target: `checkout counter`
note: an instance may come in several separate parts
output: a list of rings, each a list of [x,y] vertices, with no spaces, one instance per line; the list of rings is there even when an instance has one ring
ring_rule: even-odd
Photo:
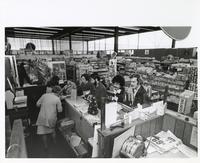
[[[161,131],[170,131],[178,138],[183,142],[185,149],[191,152],[196,154],[197,148],[197,133],[197,120],[188,117],[176,112],[165,109],[165,113],[159,115],[154,113],[149,116],[145,119],[137,117],[133,119],[127,123],[123,123],[123,126],[110,129],[111,128],[100,129],[100,128],[96,130],[97,136],[98,147],[97,151],[98,153],[96,157],[101,158],[111,158],[112,156],[115,138],[122,134],[128,130],[135,125],[134,135],[140,135],[145,138],[158,134]],[[94,148],[94,140],[92,145],[91,140],[94,136],[95,130],[95,125],[101,123],[101,117],[100,112],[96,115],[91,115],[87,113],[89,105],[87,101],[80,97],[75,98],[77,99],[66,98],[64,105],[65,112],[65,116],[68,117],[75,122],[75,129],[77,133],[88,146],[90,143]],[[174,154],[174,152],[168,153],[162,154],[155,153],[147,154],[146,158],[147,157],[187,157],[181,152]]]
[[[97,115],[92,115],[87,113],[89,105],[87,101],[80,97],[76,97],[78,98],[75,100],[70,98],[66,98],[65,101],[64,108],[65,106],[65,116],[70,118],[70,119],[74,120],[75,124],[75,129],[79,136],[86,142],[88,142],[88,139],[92,137],[93,137],[94,131],[94,125],[96,124],[100,124],[100,113],[99,111]]]

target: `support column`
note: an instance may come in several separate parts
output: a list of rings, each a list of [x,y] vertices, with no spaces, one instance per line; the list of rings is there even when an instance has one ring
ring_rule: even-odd
[[[114,50],[117,54],[118,52],[118,27],[115,27],[115,31],[114,40]]]
[[[54,40],[52,38],[52,51],[54,55],[55,53],[54,44]]]
[[[87,55],[89,52],[89,41],[85,42],[87,43]]]
[[[71,37],[71,33],[69,36],[69,49],[71,52],[72,48],[72,44]]]
[[[140,36],[138,32],[138,36],[137,45],[137,49],[139,49],[139,45],[140,41],[139,36]]]
[[[175,48],[175,46],[176,40],[172,39],[172,44],[171,48]]]

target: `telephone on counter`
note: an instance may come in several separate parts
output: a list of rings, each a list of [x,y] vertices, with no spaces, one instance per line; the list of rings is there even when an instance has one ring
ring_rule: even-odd
[[[144,140],[144,138],[142,136],[138,135],[136,136],[131,136],[126,139],[121,148],[120,153],[120,157],[123,158],[137,158],[141,157],[146,156],[147,152],[146,151]]]

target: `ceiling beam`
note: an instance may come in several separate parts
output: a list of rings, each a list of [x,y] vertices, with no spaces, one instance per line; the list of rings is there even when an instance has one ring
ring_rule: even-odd
[[[85,27],[64,27],[63,31],[61,31],[56,34],[52,36],[52,39],[60,39],[66,36],[69,36],[69,34],[72,34],[79,31]]]
[[[20,34],[26,38],[31,37],[37,37],[37,35],[39,40],[41,36],[43,40],[46,35],[50,35],[49,39],[59,40],[72,34],[79,36],[78,35],[82,37],[82,38],[78,40],[84,40],[88,41],[93,40],[97,40],[109,38],[113,37],[114,39],[114,31],[112,31],[116,28],[113,26],[107,27],[109,26],[103,26],[99,27],[95,26],[91,27],[86,27],[82,26],[84,27],[6,27],[5,29],[5,33],[6,37],[15,37],[16,34],[15,31],[19,34]],[[161,28],[157,26],[158,27],[148,26],[133,26],[121,27],[120,25],[118,32],[118,36],[122,36],[126,35],[142,33],[154,31],[161,30]]]

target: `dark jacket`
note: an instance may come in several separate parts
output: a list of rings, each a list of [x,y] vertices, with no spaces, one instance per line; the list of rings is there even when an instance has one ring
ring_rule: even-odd
[[[118,102],[119,102],[123,103],[124,101],[125,95],[125,91],[124,87],[121,87],[121,92],[116,94],[116,95],[118,98]]]
[[[85,84],[81,83],[80,87],[79,88],[79,93],[80,91],[79,95],[83,95],[83,91],[90,91],[90,95],[91,93],[94,97],[95,95],[95,88],[94,84],[93,84],[90,82],[89,82]]]
[[[99,109],[101,109],[101,101],[102,99],[100,98],[105,97],[107,96],[107,92],[105,86],[100,82],[98,86],[96,87],[95,94],[96,101]]]
[[[142,105],[145,104],[149,103],[149,101],[150,103],[149,98],[145,89],[142,85],[141,85],[134,98],[134,100],[132,106],[135,107],[136,107],[138,103]],[[125,101],[125,104],[129,105],[130,107],[131,105],[131,101]]]

